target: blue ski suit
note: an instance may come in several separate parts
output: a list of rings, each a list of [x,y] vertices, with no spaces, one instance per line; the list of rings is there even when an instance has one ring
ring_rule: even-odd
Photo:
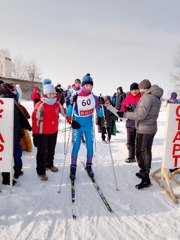
[[[71,164],[73,165],[77,165],[77,160],[79,149],[80,149],[81,141],[82,134],[84,134],[86,142],[87,156],[86,163],[88,164],[92,164],[93,152],[94,131],[93,130],[93,115],[94,109],[96,110],[96,114],[100,117],[102,117],[103,116],[98,97],[96,96],[92,93],[91,93],[87,96],[80,96],[78,95],[74,108],[73,120],[77,121],[80,125],[80,129],[72,129],[72,133],[73,145],[71,156]],[[72,115],[73,107],[74,106],[70,105],[69,106],[66,113],[67,117],[71,116]]]

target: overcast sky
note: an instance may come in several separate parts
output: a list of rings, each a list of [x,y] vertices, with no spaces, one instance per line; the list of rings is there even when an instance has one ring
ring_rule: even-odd
[[[99,93],[112,95],[116,91],[117,87],[122,86],[125,91],[129,91],[129,85],[133,82],[139,82],[146,77],[154,84],[158,84],[164,88],[166,93],[175,90],[172,84],[170,84],[170,74],[173,70],[173,60],[180,44],[180,0],[75,0],[0,0],[0,49],[9,49],[12,60],[16,57],[21,57],[27,61],[35,60],[43,73],[43,78],[51,78],[54,84],[61,83],[65,88],[68,84],[72,84],[75,78],[82,78],[85,74],[89,72],[94,80],[94,93],[99,95]]]

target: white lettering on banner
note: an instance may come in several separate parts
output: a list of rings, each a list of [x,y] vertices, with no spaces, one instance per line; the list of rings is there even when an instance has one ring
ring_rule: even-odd
[[[167,115],[166,130],[166,134],[164,148],[165,148],[164,155],[164,167],[171,168],[176,168],[180,167],[180,105],[178,104],[168,104],[167,109]]]
[[[93,94],[91,94],[87,96],[78,96],[77,100],[78,114],[78,115],[82,117],[86,117],[92,115],[94,111],[95,105],[95,100]]]
[[[13,118],[14,120],[14,99],[8,98],[1,98],[0,101],[0,172],[10,172],[12,171],[13,153],[13,139],[14,123]]]

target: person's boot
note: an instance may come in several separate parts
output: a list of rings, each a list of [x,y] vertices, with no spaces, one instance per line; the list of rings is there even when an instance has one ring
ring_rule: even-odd
[[[88,174],[92,179],[94,177],[94,173],[92,169],[92,164],[86,164],[86,169]]]
[[[69,176],[72,181],[74,181],[76,177],[76,165],[72,165],[71,163],[70,168],[70,175]]]
[[[135,175],[139,178],[142,179],[142,175],[141,172],[137,172]]]
[[[16,179],[20,178],[18,177],[23,175],[22,167],[20,166],[14,166],[14,178]]]
[[[5,172],[5,174],[3,171],[2,176],[2,184],[5,185],[10,185],[10,173]],[[12,182],[13,187],[15,185],[19,186],[18,185],[18,182],[17,181],[13,179]]]
[[[151,186],[151,182],[149,177],[149,173],[146,172],[141,174],[142,175],[142,179],[141,183],[135,186],[137,189],[141,189]]]
[[[139,178],[142,179],[144,177],[142,175],[144,171],[140,169],[139,172],[138,171],[135,175]]]
[[[39,179],[42,181],[47,181],[48,180],[48,176],[45,174],[41,174],[43,175],[38,175]]]
[[[53,165],[54,166],[48,167],[46,167],[46,170],[53,172],[57,172],[58,170],[58,168]]]
[[[124,160],[124,162],[129,163],[136,162],[135,156],[134,149],[133,150],[129,150],[129,157],[128,158]]]

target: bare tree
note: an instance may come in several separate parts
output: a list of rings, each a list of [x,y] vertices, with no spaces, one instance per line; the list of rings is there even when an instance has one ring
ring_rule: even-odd
[[[36,61],[26,62],[20,57],[16,57],[11,63],[12,63],[11,68],[10,70],[14,78],[25,80],[28,80],[32,82],[32,86],[34,86],[34,82],[37,81],[41,81],[41,76],[42,74],[39,67],[35,62]],[[0,76],[4,76],[4,72],[3,72],[5,68],[4,69],[5,60],[9,59],[10,61],[12,60],[8,57],[10,56],[9,50],[2,50],[4,49],[0,50]]]
[[[41,74],[42,74],[39,69],[38,65],[33,61],[29,63],[25,62],[23,59],[18,57],[14,61],[14,77],[20,79],[28,80],[32,82],[34,84],[35,81],[41,81]]]
[[[28,80],[33,81],[31,82],[37,81],[41,81],[41,77],[42,73],[41,73],[39,68],[35,62],[33,60],[32,62],[27,64],[26,67],[26,71],[28,76]]]
[[[14,77],[18,79],[28,80],[28,76],[26,68],[26,64],[24,60],[22,58],[18,57],[13,60],[14,68]]]

